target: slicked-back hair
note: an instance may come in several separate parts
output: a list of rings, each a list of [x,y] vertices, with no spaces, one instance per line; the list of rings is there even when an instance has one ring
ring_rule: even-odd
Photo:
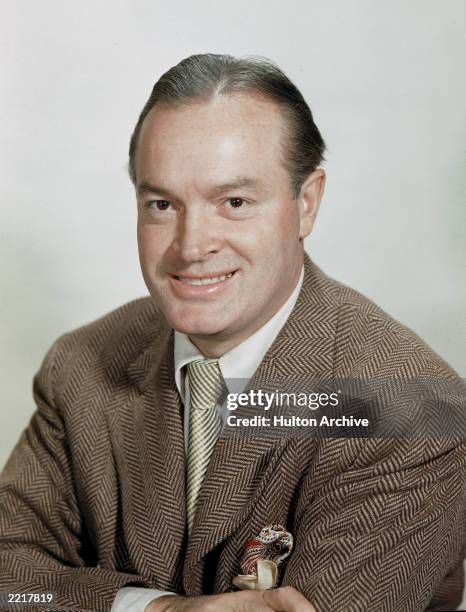
[[[287,136],[284,140],[283,163],[289,174],[294,197],[298,197],[302,184],[308,175],[318,167],[324,159],[325,143],[315,123],[310,109],[300,92],[282,70],[271,61],[265,58],[254,56],[238,58],[229,55],[211,54],[199,54],[190,56],[171,68],[156,82],[148,99],[139,117],[131,138],[129,150],[129,172],[132,182],[136,184],[135,158],[139,136],[144,119],[155,106],[176,107],[192,102],[207,101],[216,96],[225,96],[249,92],[263,97],[276,103],[282,111],[286,122]]]

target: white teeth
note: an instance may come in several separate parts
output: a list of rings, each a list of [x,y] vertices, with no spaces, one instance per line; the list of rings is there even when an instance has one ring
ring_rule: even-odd
[[[206,285],[211,284],[222,281],[232,276],[232,272],[231,274],[215,277],[205,278],[201,279],[197,279],[178,277],[180,281],[190,285]]]

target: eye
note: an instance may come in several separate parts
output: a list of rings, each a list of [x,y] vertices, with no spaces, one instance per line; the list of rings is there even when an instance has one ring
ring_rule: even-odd
[[[166,200],[154,200],[146,203],[146,207],[150,209],[156,209],[162,211],[164,211],[168,209],[170,205],[170,202]]]
[[[232,208],[240,208],[245,204],[245,200],[241,198],[237,197],[233,197],[235,198],[230,198],[226,201],[231,205]]]

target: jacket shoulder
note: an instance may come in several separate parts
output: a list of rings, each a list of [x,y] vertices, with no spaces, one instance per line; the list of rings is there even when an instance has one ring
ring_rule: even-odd
[[[457,378],[457,373],[412,330],[395,319],[362,293],[320,272],[320,283],[337,311],[336,321],[334,354],[336,370],[344,375],[365,376],[370,377],[374,375],[382,376],[389,375],[407,376],[428,375]]]
[[[123,339],[126,335],[133,336],[150,325],[156,324],[161,315],[153,300],[149,297],[142,297],[126,303],[90,322],[65,333],[59,337],[57,341],[71,348],[84,344],[92,339],[93,344],[104,344],[108,341]]]
[[[54,387],[54,395],[59,394],[71,380],[78,386],[80,380],[93,379],[95,383],[96,376],[104,374],[116,380],[122,376],[130,362],[147,349],[156,339],[163,321],[162,316],[151,298],[146,297],[133,300],[117,308],[93,321],[61,335],[52,345],[43,360],[38,376],[48,385]]]

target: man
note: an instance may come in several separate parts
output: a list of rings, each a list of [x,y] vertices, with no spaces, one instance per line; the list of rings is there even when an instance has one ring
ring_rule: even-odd
[[[466,444],[459,436],[415,437],[324,437],[231,435],[221,427],[228,418],[219,391],[236,379],[264,383],[295,376],[304,380],[370,379],[403,382],[425,377],[460,387],[458,376],[420,340],[360,294],[326,277],[304,253],[304,238],[311,232],[323,193],[325,176],[320,166],[325,145],[301,94],[280,70],[266,61],[201,54],[184,60],[158,80],[136,126],[130,145],[130,173],[137,193],[139,260],[151,297],[133,301],[93,323],[61,337],[50,349],[33,383],[37,410],[12,455],[2,476],[0,591],[52,594],[52,609],[177,611],[311,611],[368,610],[406,612],[453,609],[461,600],[466,468]],[[256,537],[263,527],[280,524],[291,533],[295,546],[278,568],[280,589],[236,591],[232,581],[241,573],[245,542]],[[425,413],[415,412],[411,424],[424,421]]]

